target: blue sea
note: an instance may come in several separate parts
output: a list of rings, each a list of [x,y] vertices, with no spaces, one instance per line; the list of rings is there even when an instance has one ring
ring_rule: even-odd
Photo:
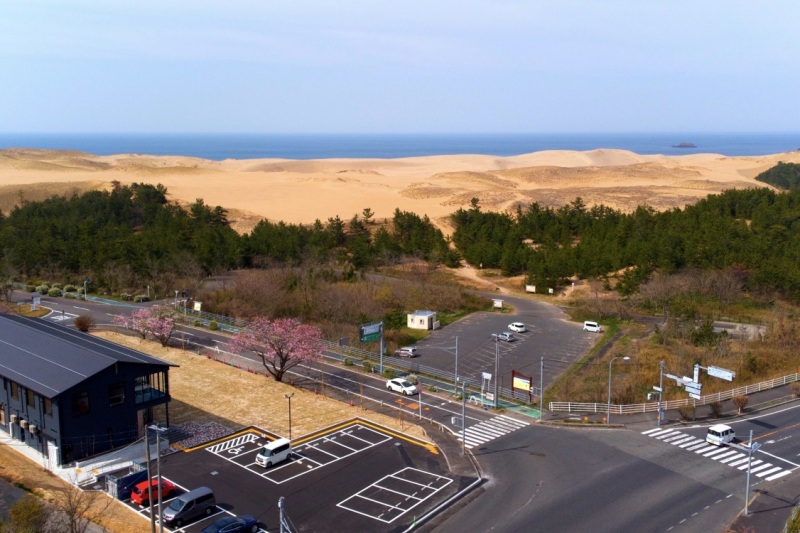
[[[30,148],[76,150],[96,155],[131,153],[154,155],[182,155],[212,160],[278,158],[302,160],[332,158],[398,158],[437,155],[480,154],[500,156],[511,156],[545,150],[565,150],[624,149],[640,154],[684,155],[696,153],[716,153],[729,156],[754,156],[800,150],[800,132],[794,133],[582,133],[480,134],[258,134],[62,134],[0,133],[0,148]],[[691,144],[695,147],[677,147],[681,144]]]

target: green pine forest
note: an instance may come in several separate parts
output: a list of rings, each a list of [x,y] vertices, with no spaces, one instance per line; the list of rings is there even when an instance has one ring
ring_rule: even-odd
[[[651,385],[660,358],[675,372],[686,372],[696,362],[719,361],[743,378],[756,379],[797,366],[791,347],[800,345],[792,310],[770,321],[762,317],[783,356],[775,357],[769,346],[742,346],[731,361],[731,345],[710,330],[710,320],[751,307],[774,308],[779,301],[795,307],[800,301],[800,199],[796,165],[780,164],[757,178],[784,190],[761,188],[726,191],[682,208],[659,212],[645,205],[626,213],[601,205],[589,207],[581,197],[564,206],[520,205],[513,213],[484,212],[477,198],[451,215],[452,237],[445,236],[428,218],[396,209],[391,220],[377,221],[369,207],[347,219],[336,217],[307,226],[262,220],[249,233],[239,234],[230,227],[224,207],[210,207],[200,198],[185,208],[168,201],[166,189],[160,185],[114,183],[111,189],[23,203],[0,215],[0,277],[30,284],[56,280],[79,285],[91,278],[91,292],[115,295],[152,289],[156,296],[168,297],[174,288],[188,288],[204,300],[204,310],[245,318],[261,314],[298,317],[326,325],[327,336],[352,335],[353,325],[381,318],[390,327],[389,343],[414,342],[402,329],[404,312],[414,308],[436,308],[446,321],[488,305],[466,289],[433,285],[428,275],[438,265],[457,267],[462,262],[507,276],[520,276],[525,284],[558,290],[578,279],[587,281],[593,289],[615,295],[611,305],[596,301],[572,302],[575,319],[598,318],[616,328],[636,312],[665,317],[667,325],[635,343],[618,343],[617,350],[653,351],[614,388],[615,401],[637,398]],[[604,398],[602,366],[586,365],[579,392],[567,380],[552,389],[550,399],[569,398],[573,401],[600,401]],[[407,262],[426,265],[424,273],[393,283],[377,282],[367,274],[377,271],[398,273]],[[203,290],[203,280],[224,277],[233,270],[241,274],[240,283]]]

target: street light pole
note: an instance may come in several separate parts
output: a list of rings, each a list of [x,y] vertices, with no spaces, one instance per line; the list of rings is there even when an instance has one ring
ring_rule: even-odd
[[[289,393],[291,394],[285,394],[285,397],[288,401],[288,412],[289,432],[289,440],[291,440],[291,400],[294,395],[294,393]]]
[[[543,386],[543,376],[544,362],[544,358],[545,357],[541,356],[540,363],[540,421],[543,414],[543,395],[544,391]]]
[[[454,384],[457,389],[458,381],[458,336],[456,336],[455,339],[455,369]]]
[[[499,340],[497,335],[495,335],[495,372],[494,379],[495,377],[494,392],[494,408],[497,409],[498,407],[498,385],[499,377],[498,373],[499,365]]]
[[[663,383],[664,363],[663,359],[660,363],[660,376],[659,389],[658,394],[659,392],[658,409],[658,418],[657,427],[660,427],[662,418],[662,405]]]
[[[751,429],[750,431],[748,447],[748,463],[746,483],[746,492],[745,501],[744,516],[749,516],[749,497],[750,479],[750,475],[752,463],[753,443],[753,430]]]
[[[464,456],[465,452],[466,428],[465,412],[466,398],[466,383],[462,380],[462,434],[462,444],[461,455]]]
[[[606,421],[606,425],[609,425],[610,421],[611,392],[612,364],[616,359],[628,360],[631,358],[628,356],[619,356],[612,358],[609,362],[608,392],[607,414]]]

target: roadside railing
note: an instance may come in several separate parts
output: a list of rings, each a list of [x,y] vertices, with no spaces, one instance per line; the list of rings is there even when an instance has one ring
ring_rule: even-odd
[[[665,410],[677,409],[689,405],[705,405],[730,399],[736,396],[742,396],[782,386],[793,382],[800,381],[800,374],[794,373],[782,377],[721,392],[702,396],[698,399],[687,399],[664,401],[661,406]],[[583,413],[606,413],[609,409],[608,403],[549,402],[549,411]],[[632,414],[658,411],[658,402],[647,402],[649,403],[618,405],[612,404],[609,411],[613,414]]]

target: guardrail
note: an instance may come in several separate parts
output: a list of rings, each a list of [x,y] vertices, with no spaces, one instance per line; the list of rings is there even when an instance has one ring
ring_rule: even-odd
[[[689,405],[705,405],[715,402],[727,400],[736,396],[747,395],[785,385],[794,382],[800,381],[800,374],[794,373],[782,377],[717,393],[702,396],[698,399],[687,399],[664,401],[661,406],[665,410],[676,409]],[[549,411],[584,413],[607,413],[609,409],[608,403],[549,402]],[[648,402],[650,403],[619,405],[611,404],[610,409],[612,414],[632,414],[658,411],[658,402]]]

